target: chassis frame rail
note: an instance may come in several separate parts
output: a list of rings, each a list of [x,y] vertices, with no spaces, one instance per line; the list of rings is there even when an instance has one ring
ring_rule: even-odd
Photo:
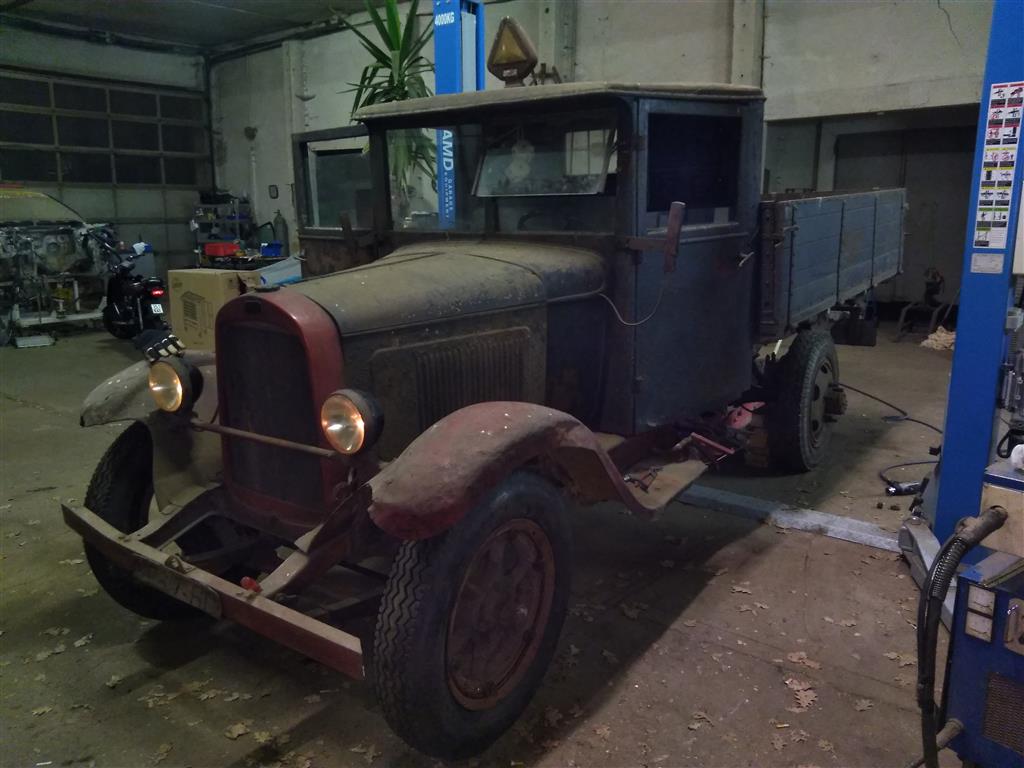
[[[140,541],[132,535],[121,532],[84,507],[61,504],[62,512],[66,524],[109,559],[132,573],[134,578],[214,617],[230,620],[355,679],[364,679],[362,643],[358,637],[212,574]]]

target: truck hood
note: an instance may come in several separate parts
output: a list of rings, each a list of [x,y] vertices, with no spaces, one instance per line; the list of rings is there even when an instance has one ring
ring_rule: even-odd
[[[604,288],[605,272],[602,258],[592,250],[533,243],[500,243],[476,241],[436,241],[404,246],[377,262],[296,284],[290,288],[311,298],[333,316],[343,336],[429,323],[466,315],[530,306],[596,294]]]

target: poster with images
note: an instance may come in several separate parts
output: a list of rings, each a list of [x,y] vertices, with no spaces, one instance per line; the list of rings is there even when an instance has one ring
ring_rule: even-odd
[[[1005,248],[1007,244],[1007,235],[1022,116],[1024,109],[1024,82],[992,84],[990,90],[985,131],[985,143],[974,228],[974,246],[981,248]]]

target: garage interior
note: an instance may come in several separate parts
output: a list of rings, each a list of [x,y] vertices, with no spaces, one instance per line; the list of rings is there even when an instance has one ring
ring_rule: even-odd
[[[997,85],[1024,84],[1019,40],[1024,8],[1017,0],[921,2],[450,0],[397,4],[397,20],[424,38],[422,76],[430,94],[504,90],[487,103],[447,94],[439,107],[369,106],[369,139],[352,112],[376,24],[362,0],[152,0],[145,2],[0,1],[0,205],[16,206],[43,194],[72,210],[56,234],[19,242],[28,215],[1,216],[3,345],[0,352],[0,660],[1,762],[14,766],[325,766],[329,765],[832,766],[1024,766],[1024,473],[1024,445],[1020,210],[1022,172],[1009,161],[1005,187],[985,183],[987,147],[1015,151],[1020,111],[986,144]],[[195,404],[199,432],[240,472],[239,444],[282,450],[237,433],[265,420],[229,421],[229,362],[254,379],[284,420],[299,389],[272,388],[306,359],[271,338],[244,364],[227,353],[228,326],[294,293],[323,305],[331,333],[349,343],[433,308],[456,266],[383,281],[371,321],[355,326],[360,287],[332,297],[330,274],[368,275],[395,245],[410,250],[391,259],[422,262],[423,199],[443,220],[441,148],[425,182],[384,199],[378,179],[396,173],[379,155],[392,126],[430,126],[429,137],[520,94],[560,87],[580,113],[608,94],[570,91],[583,83],[605,83],[640,116],[671,98],[642,86],[676,82],[681,109],[744,116],[742,159],[718,156],[692,168],[717,174],[707,185],[689,184],[685,210],[653,205],[657,140],[615,137],[596,121],[570,135],[602,136],[618,194],[635,194],[636,230],[615,232],[623,263],[635,258],[636,282],[593,290],[602,321],[574,314],[571,341],[555,351],[523,347],[550,380],[511,386],[507,357],[480,355],[478,397],[446,371],[472,352],[441,350],[435,379],[399,360],[385,370],[388,347],[427,345],[436,327],[372,347],[346,347],[338,372],[367,367],[374,381],[450,392],[410,416],[385,397],[378,431],[358,387],[341,402],[358,415],[358,451],[380,437],[381,475],[399,487],[405,446],[394,431],[418,418],[421,430],[471,402],[524,400],[560,409],[560,395],[588,376],[608,378],[593,406],[602,417],[557,427],[575,450],[591,450],[576,428],[628,443],[643,423],[655,429],[671,389],[644,394],[645,370],[731,371],[724,346],[748,309],[740,297],[712,295],[704,324],[670,281],[706,279],[686,258],[720,259],[718,251],[686,250],[687,227],[713,228],[753,212],[736,269],[799,245],[814,212],[839,203],[836,248],[881,249],[878,237],[853,247],[855,201],[869,199],[877,234],[885,191],[903,190],[898,270],[816,313],[771,335],[750,299],[764,382],[812,334],[837,350],[831,389],[845,391],[842,416],[823,405],[828,450],[800,473],[767,461],[782,406],[738,388],[722,428],[687,423],[680,464],[637,464],[611,481],[598,471],[591,485],[667,495],[652,523],[563,470],[570,555],[565,624],[514,716],[476,751],[423,736],[436,703],[404,677],[453,662],[445,651],[415,657],[385,695],[375,687],[389,664],[380,643],[389,561],[370,557],[349,568],[353,588],[374,596],[334,605],[366,660],[356,676],[297,646],[291,640],[212,616],[165,622],[132,613],[106,593],[69,510],[99,514],[87,489],[105,453],[134,420],[163,423],[150,395],[156,365],[175,370],[178,403]],[[484,62],[504,16],[513,19],[535,83],[513,89]],[[538,321],[519,305],[475,303],[504,300],[495,276],[459,299],[455,323],[514,309],[513,324],[450,333],[511,333]],[[287,589],[274,596],[270,566],[221,574],[256,614],[298,604]],[[921,742],[922,616],[933,629],[937,758]],[[1003,239],[980,240],[973,214],[988,190],[1008,190]],[[997,519],[1000,527],[942,578],[945,540]],[[239,541],[262,556],[300,561],[317,542],[268,523],[282,556]],[[308,455],[346,460],[318,404]],[[351,485],[364,465],[356,462],[329,509],[347,509],[371,487],[385,510],[386,485]],[[139,378],[150,415],[85,419],[82,408],[132,408],[131,374]],[[68,278],[78,248],[131,266]],[[151,467],[148,454],[124,466],[205,478],[206,469],[164,457]],[[145,298],[112,317],[115,278],[139,287]],[[66,259],[27,288],[19,274],[33,248],[40,261]],[[306,483],[301,465],[249,466],[285,485]],[[539,325],[552,340],[574,293],[566,289]],[[616,344],[650,321],[628,344],[634,379],[614,374]],[[685,346],[651,329],[669,316],[687,321]],[[474,714],[481,706],[448,671],[452,697]],[[569,253],[592,248],[592,239],[544,237]],[[797,223],[769,232],[766,211],[791,211]],[[554,229],[579,229],[557,197]],[[157,505],[164,516],[180,515],[198,496]],[[551,384],[561,353],[582,365]],[[171,543],[182,574],[195,573],[183,544]],[[565,162],[585,161],[590,179],[594,154],[568,148]],[[525,268],[552,290],[542,256]],[[479,197],[488,178],[486,152],[472,186]],[[382,209],[404,233],[380,235]],[[670,486],[700,460],[693,485]],[[537,604],[558,604],[558,580]],[[512,208],[522,231],[533,210]],[[719,200],[727,174],[739,191]],[[412,692],[401,717],[391,699]],[[484,493],[465,515],[497,501]],[[456,134],[464,148],[484,134]]]

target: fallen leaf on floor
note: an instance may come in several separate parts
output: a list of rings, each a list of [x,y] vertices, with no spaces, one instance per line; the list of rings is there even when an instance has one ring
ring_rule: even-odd
[[[574,719],[576,719],[583,715],[583,711],[578,703],[574,703],[569,710],[569,715]]]
[[[836,622],[835,621],[832,617],[828,616],[823,616],[823,620],[827,623],[833,624]]]
[[[366,746],[360,744],[350,750],[351,751],[356,753],[363,754],[363,758],[366,763],[370,764],[381,754],[373,744]]]
[[[797,702],[797,710],[802,711],[807,710],[813,702],[817,700],[818,697],[816,692],[812,689],[794,691],[794,695]]]
[[[210,683],[212,679],[207,679],[200,681],[190,681],[183,686],[182,691],[186,693],[194,693],[199,691]]]
[[[236,691],[229,694],[228,696],[224,697],[223,701],[228,703],[236,701],[242,698],[242,694]]]
[[[714,723],[710,717],[706,712],[698,710],[692,713],[692,720],[688,725],[689,730],[697,730],[705,725],[705,724],[714,727]]]
[[[44,634],[56,637],[59,636],[67,636],[70,632],[70,628],[66,627],[49,627],[40,634]]]
[[[668,569],[675,568],[675,561],[670,559],[666,559],[661,561],[660,562],[661,567]]]
[[[790,734],[790,741],[794,743],[806,742],[810,735],[809,733],[802,729],[800,729]]]
[[[216,697],[226,692],[217,688],[212,688],[207,690],[200,692],[197,697],[201,701],[205,701]]]
[[[73,642],[73,646],[77,648],[83,647],[91,641],[93,637],[93,633],[89,633]]]
[[[303,701],[308,704],[313,704],[321,702],[321,697],[317,694],[311,694],[305,697],[304,697]]]
[[[66,648],[65,644],[61,643],[52,649],[51,653],[54,655],[58,655],[65,652]]]
[[[611,728],[607,725],[601,725],[593,729],[594,733],[598,736],[606,739],[610,737],[611,733]]]
[[[60,560],[58,564],[65,565],[75,565],[81,564],[85,561],[80,558],[74,558],[72,559],[68,559]]]
[[[787,742],[781,734],[776,733],[772,737],[771,742],[772,746],[775,750],[780,751],[786,746],[787,746]]]
[[[819,739],[817,743],[818,748],[824,751],[829,752],[834,752],[834,748],[833,744],[829,741],[824,739]]]
[[[553,707],[547,707],[544,713],[545,724],[550,727],[557,727],[560,722],[564,717],[558,709]]]
[[[43,661],[48,658],[51,654],[51,652],[47,650],[48,651],[41,651],[35,655],[35,661],[39,662]]]
[[[34,682],[42,682],[46,680],[46,675],[43,673],[38,673],[33,679]]]
[[[155,754],[151,762],[155,765],[160,763],[168,757],[173,748],[173,745],[169,743],[164,743],[159,745],[156,755]]]
[[[856,711],[867,711],[873,707],[873,701],[869,699],[859,699],[855,702],[854,707]]]
[[[37,519],[32,519],[34,520],[28,520],[26,524],[31,527],[37,526],[41,524],[41,521]]]
[[[53,707],[51,706],[41,706],[31,710],[31,714],[34,716],[41,716],[46,714],[52,711]]]
[[[730,590],[734,593],[751,594],[751,589],[748,587],[740,585],[733,585]]]
[[[560,740],[556,739],[549,739],[541,742],[541,746],[545,749],[552,749],[557,748],[560,744]]]
[[[698,622],[695,620],[689,619],[682,622],[684,626],[689,627],[696,627]]]
[[[273,737],[271,733],[267,731],[257,731],[253,733],[253,737],[256,743],[263,745],[263,744],[267,744],[273,741]]]
[[[756,611],[754,611],[754,607],[748,604],[742,604],[736,609],[740,612],[752,612],[756,617]]]
[[[602,650],[602,656],[608,664],[613,665],[617,665],[619,661],[618,657],[613,653],[605,649],[606,650]]]
[[[898,674],[893,677],[893,681],[902,686],[906,686],[910,685],[915,682],[912,678],[906,677],[908,676]]]
[[[821,669],[821,663],[808,658],[806,652],[801,651],[787,654],[787,658],[790,662],[802,665],[815,670]]]
[[[581,649],[573,644],[570,644],[568,651],[570,656],[574,657],[580,655]]]
[[[105,682],[106,687],[113,689],[119,685],[122,681],[124,677],[114,674]]]
[[[843,627],[852,627],[857,625],[857,621],[850,619],[844,619],[839,622]]]
[[[632,620],[636,620],[639,615],[639,610],[632,606],[630,606],[622,602],[619,607],[623,614],[628,618]]]
[[[755,602],[755,607],[762,610],[769,610],[769,606],[766,604],[759,602]]]
[[[670,755],[666,754],[663,754],[658,756],[651,759],[650,762],[656,764],[661,763],[669,759]]]
[[[249,728],[245,723],[240,722],[229,726],[224,732],[225,737],[232,740],[236,740],[241,736],[249,733]]]

